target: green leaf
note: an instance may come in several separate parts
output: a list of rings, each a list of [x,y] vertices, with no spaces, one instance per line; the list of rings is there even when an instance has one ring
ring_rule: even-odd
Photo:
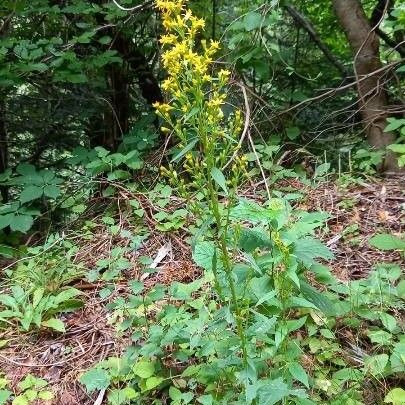
[[[252,252],[258,248],[272,248],[273,244],[269,237],[263,232],[255,229],[243,228],[240,232],[239,244],[240,248],[246,252]]]
[[[10,224],[10,227],[12,231],[19,231],[23,233],[27,232],[32,226],[34,221],[32,216],[20,214],[15,216]]]
[[[13,401],[12,400],[12,405],[29,405],[29,401],[22,395],[18,395],[20,396],[15,397]]]
[[[173,386],[172,385],[169,389],[169,397],[174,401],[178,401],[180,400],[182,396],[182,392],[177,388]]]
[[[0,304],[5,305],[3,306],[9,307],[14,309],[18,309],[18,304],[15,298],[10,295],[6,294],[0,294]]]
[[[317,178],[327,174],[329,171],[331,165],[329,164],[331,163],[324,163],[316,167],[314,174],[314,178]]]
[[[294,362],[295,363],[291,363],[288,367],[288,369],[293,378],[305,385],[309,389],[309,385],[307,373],[301,365],[300,363]]]
[[[155,371],[155,367],[154,363],[150,361],[140,360],[133,366],[132,370],[134,374],[142,378],[146,379],[152,376],[154,376],[153,375]]]
[[[405,390],[401,388],[395,388],[391,390],[390,390],[386,396],[385,395],[384,403],[391,403],[394,405],[405,405]]]
[[[215,250],[215,246],[213,242],[208,241],[204,241],[196,244],[193,253],[193,259],[197,265],[201,267],[206,270],[212,270],[212,266]]]
[[[59,332],[63,333],[66,331],[64,323],[60,320],[56,318],[52,318],[50,319],[42,322],[41,325],[52,329]]]
[[[200,138],[196,138],[191,141],[178,153],[172,158],[171,163],[176,162],[186,154],[193,149],[196,144],[198,143],[199,139]]]
[[[39,378],[31,374],[27,374],[23,381],[21,381],[18,385],[18,387],[22,390],[27,390],[31,388],[35,388],[38,390],[43,388],[47,386],[49,384],[48,383],[45,379]]]
[[[53,298],[54,305],[58,305],[82,294],[82,292],[75,288],[71,287],[67,289],[62,291]]]
[[[297,258],[300,261],[306,266],[309,267],[317,262],[313,259],[317,258],[321,258],[329,260],[334,258],[334,256],[330,250],[318,240],[310,237],[297,240],[294,247],[293,253]]]
[[[403,343],[399,342],[394,345],[394,348],[390,357],[390,360],[391,370],[396,373],[405,372],[405,342]]]
[[[395,318],[391,315],[386,313],[381,313],[380,315],[380,319],[383,325],[388,331],[393,332],[397,326],[397,322]]]
[[[332,302],[323,294],[318,291],[313,287],[304,281],[300,279],[301,291],[302,295],[309,301],[313,303],[317,308],[327,316],[331,316],[335,315],[335,308]]]
[[[117,405],[128,404],[130,400],[137,398],[140,394],[134,390],[134,389],[130,387],[125,387],[127,388],[119,389],[115,389],[111,391],[108,395],[108,403],[112,405]]]
[[[10,214],[0,215],[0,230],[5,228],[10,225],[14,217],[14,214],[12,213],[8,213]]]
[[[49,185],[45,186],[43,191],[46,197],[47,197],[55,199],[60,195],[60,189],[58,186],[52,185]]]
[[[37,307],[37,306],[43,297],[45,292],[44,288],[38,288],[34,291],[33,295],[32,304],[33,308]]]
[[[84,385],[89,393],[99,390],[107,389],[110,384],[110,378],[109,374],[105,370],[98,368],[94,368],[85,372],[79,379],[80,383]]]
[[[10,397],[12,393],[11,391],[5,389],[1,389],[0,392],[0,405],[5,405]]]
[[[228,190],[226,184],[226,180],[224,175],[221,170],[215,167],[211,169],[211,175],[212,179],[216,182],[225,193],[226,195],[228,194]]]
[[[203,395],[197,398],[198,403],[202,404],[203,405],[212,405],[213,403],[213,399],[212,395],[208,394],[209,395]]]
[[[251,31],[256,29],[260,27],[262,23],[263,18],[261,14],[257,12],[251,12],[245,16],[244,20],[244,24],[246,31]]]
[[[300,134],[300,130],[299,128],[294,126],[295,127],[290,127],[286,128],[286,132],[287,136],[290,140],[293,140],[297,138]]]
[[[164,378],[163,377],[153,376],[146,380],[145,385],[147,390],[151,390],[155,388],[161,384],[164,380]]]
[[[274,380],[270,380],[263,382],[263,386],[259,390],[259,399],[258,403],[261,405],[273,405],[280,401],[285,399],[290,396],[305,397],[305,393],[301,390],[293,390],[289,389],[287,384],[283,382],[282,378],[278,378]]]
[[[387,132],[394,131],[403,126],[405,126],[405,119],[388,118],[387,120],[389,123],[384,130],[384,132]]]
[[[373,236],[373,237],[369,239],[369,243],[371,246],[376,248],[380,250],[405,250],[405,240],[399,238],[393,235],[389,234],[378,234]]]
[[[403,155],[401,154],[405,154],[405,144],[393,144],[386,147],[394,152]]]
[[[53,392],[49,391],[42,391],[38,393],[38,398],[43,400],[48,401],[52,400],[54,397],[54,396]]]
[[[35,185],[31,185],[24,188],[20,195],[20,200],[22,204],[31,201],[41,198],[43,194],[43,190],[42,187],[34,186]]]
[[[365,371],[368,372],[377,378],[381,378],[388,363],[389,357],[387,354],[377,354],[379,355],[369,356],[365,357],[364,362]]]

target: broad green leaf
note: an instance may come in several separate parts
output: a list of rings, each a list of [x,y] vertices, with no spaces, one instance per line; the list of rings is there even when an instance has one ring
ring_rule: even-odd
[[[64,323],[60,320],[56,318],[52,318],[50,319],[42,322],[41,325],[52,329],[59,332],[63,333],[66,331]]]
[[[41,198],[43,194],[43,190],[42,187],[39,187],[34,185],[30,185],[26,187],[25,187],[21,193],[20,196],[20,200],[22,204]]]
[[[89,393],[99,390],[107,389],[110,384],[110,378],[109,374],[105,370],[98,368],[94,368],[85,372],[79,379],[80,383],[84,385]]]
[[[384,132],[387,132],[394,131],[403,126],[405,126],[405,119],[388,118],[387,120],[389,123],[384,130]]]
[[[263,17],[259,12],[254,11],[247,14],[244,19],[244,24],[246,31],[252,31],[260,27],[262,23]]]
[[[13,401],[12,400],[12,405],[29,405],[29,401],[25,396],[21,395],[20,395],[16,397],[15,397]]]
[[[195,246],[193,253],[193,259],[197,265],[201,267],[206,270],[212,270],[212,263],[215,251],[215,247],[214,242],[204,241],[202,242],[198,242]],[[217,265],[219,264],[217,260]]]
[[[155,366],[153,362],[151,361],[140,360],[133,366],[132,370],[134,374],[144,379],[146,379],[154,375],[155,370]]]
[[[58,305],[75,297],[82,294],[82,292],[75,288],[71,287],[65,290],[64,290],[58,294],[53,298],[54,305]]]
[[[56,199],[60,194],[60,189],[58,186],[52,185],[48,185],[44,187],[43,191],[45,196],[51,198]]]
[[[389,357],[387,354],[377,354],[379,355],[367,356],[365,357],[364,361],[364,365],[365,371],[371,374],[377,378],[381,378],[382,377],[386,367],[388,363]]]
[[[369,239],[369,243],[371,246],[376,248],[380,250],[405,250],[405,240],[403,239],[390,234],[378,234],[373,236],[373,237]]]
[[[41,389],[47,386],[49,384],[48,383],[45,379],[39,378],[32,374],[27,374],[23,380],[18,384],[18,387],[22,390],[27,390],[31,388]]]
[[[323,294],[318,291],[313,287],[304,281],[300,279],[301,291],[302,295],[309,301],[315,305],[321,312],[328,316],[332,316],[336,313],[333,303]]]
[[[182,392],[177,388],[173,386],[172,385],[169,389],[169,397],[174,401],[178,401],[180,400],[182,396]]]
[[[147,390],[151,390],[155,388],[161,384],[164,380],[164,378],[163,377],[153,376],[151,377],[150,377],[146,380],[145,385]]]
[[[294,126],[295,127],[287,127],[286,130],[287,137],[291,140],[295,140],[300,134],[300,130],[299,128]]]
[[[381,313],[380,315],[380,319],[382,323],[387,330],[391,332],[393,332],[397,326],[397,322],[395,318],[391,315],[386,313]]]
[[[0,392],[0,405],[5,405],[10,397],[12,393],[12,392],[6,389],[1,389]]]
[[[43,400],[48,401],[52,400],[54,397],[54,395],[52,391],[45,390],[47,391],[42,391],[38,393],[38,398]]]
[[[298,362],[294,362],[294,363],[289,364],[288,369],[293,378],[305,385],[308,389],[309,387],[309,383],[307,374],[303,367]]]
[[[326,175],[329,171],[331,165],[329,164],[331,163],[324,163],[316,167],[314,174],[314,178],[320,177]]]
[[[224,175],[221,170],[215,167],[211,169],[211,175],[212,179],[216,182],[225,193],[227,196],[228,192],[227,186],[226,184],[226,180]]]
[[[272,248],[273,244],[269,237],[263,232],[255,229],[243,228],[240,232],[239,245],[242,250],[249,253],[253,251],[258,248]]]
[[[125,387],[127,388],[119,389],[115,389],[108,393],[108,400],[110,405],[121,405],[128,404],[130,400],[136,399],[139,395],[139,393],[134,390],[134,389],[130,387]]]
[[[12,213],[8,213],[10,214],[0,215],[0,230],[5,228],[10,225],[14,217],[14,214]]]
[[[263,386],[259,390],[259,405],[273,405],[281,401],[290,397],[290,396],[305,397],[305,393],[301,390],[294,389],[296,390],[289,389],[288,385],[280,377],[274,380],[270,380],[263,382]]]
[[[33,217],[29,215],[18,214],[20,215],[15,215],[10,225],[11,230],[15,231],[19,231],[23,233],[27,232],[32,226],[34,222]]]
[[[390,390],[386,396],[385,395],[384,403],[390,403],[394,405],[405,405],[405,390],[401,388],[395,388],[391,390]]]
[[[405,144],[394,144],[387,146],[387,148],[395,152],[396,153],[401,154],[405,154]]]
[[[297,258],[301,262],[308,267],[316,263],[314,259],[319,258],[328,259],[333,259],[334,256],[330,250],[318,240],[310,237],[297,240],[294,247],[293,253]]]
[[[400,343],[396,343],[390,357],[390,362],[391,370],[396,373],[401,373],[405,372],[405,341],[404,343],[398,342]]]
[[[197,398],[197,402],[203,405],[213,405],[214,402],[212,401],[214,400],[212,396],[213,395],[207,394],[209,395],[204,395],[200,396]]]

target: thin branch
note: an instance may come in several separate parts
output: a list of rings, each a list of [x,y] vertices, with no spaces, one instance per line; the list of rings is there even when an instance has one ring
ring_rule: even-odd
[[[291,5],[287,4],[285,7],[288,12],[298,25],[302,27],[307,32],[309,36],[312,40],[322,52],[325,56],[336,68],[341,74],[344,77],[348,76],[348,72],[346,68],[337,58],[325,44],[321,41],[320,36],[311,22],[307,18]]]
[[[118,0],[112,0],[115,5],[121,10],[123,11],[127,11],[131,12],[141,10],[151,5],[152,3],[152,1],[148,1],[142,4],[132,7],[129,8],[121,6],[117,1]]]

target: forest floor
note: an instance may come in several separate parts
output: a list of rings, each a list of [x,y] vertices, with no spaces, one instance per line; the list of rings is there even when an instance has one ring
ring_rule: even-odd
[[[121,281],[114,283],[114,290],[108,297],[100,298],[100,291],[106,286],[102,283],[80,282],[73,286],[83,291],[85,304],[83,309],[63,316],[67,331],[63,334],[35,333],[19,333],[17,329],[10,329],[0,335],[0,339],[9,341],[0,351],[0,368],[11,382],[12,389],[29,372],[49,381],[56,398],[52,404],[69,405],[99,405],[103,404],[104,391],[90,397],[78,382],[79,375],[101,360],[113,356],[119,356],[130,343],[130,337],[125,334],[117,335],[110,315],[104,306],[119,296],[124,296],[129,292],[128,281],[142,279],[147,289],[158,283],[169,284],[173,281],[187,282],[195,279],[202,273],[193,263],[185,231],[163,232],[156,230],[153,218],[154,206],[142,197],[139,201],[145,210],[145,223],[151,234],[136,253],[127,257],[134,266],[123,274]],[[364,180],[359,184],[339,188],[336,183],[326,182],[308,186],[297,180],[284,180],[276,187],[285,192],[300,193],[304,196],[297,202],[298,208],[309,211],[323,210],[331,215],[327,226],[319,236],[336,256],[330,265],[334,274],[342,281],[364,277],[377,262],[401,262],[398,252],[379,251],[370,247],[367,242],[370,236],[384,229],[395,235],[403,232],[405,196],[399,178]],[[100,223],[92,240],[75,241],[81,246],[75,261],[85,264],[88,269],[94,268],[96,261],[102,257],[107,257],[113,247],[129,245],[128,239],[119,235],[113,238]],[[141,255],[155,258],[156,272],[150,275],[142,273],[138,259]],[[261,195],[260,185],[247,188],[246,194],[251,198],[256,195]],[[130,226],[124,214],[119,219],[119,226],[126,230]],[[181,201],[173,200],[173,207],[179,208]],[[124,200],[129,198],[124,189],[120,198]]]

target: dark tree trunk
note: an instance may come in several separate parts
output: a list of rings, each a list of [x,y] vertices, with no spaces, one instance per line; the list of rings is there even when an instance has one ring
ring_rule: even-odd
[[[356,74],[360,111],[369,143],[373,147],[377,149],[384,149],[387,145],[392,144],[395,140],[394,134],[384,132],[387,122],[387,97],[382,84],[382,76],[378,74],[371,74],[382,67],[379,51],[379,39],[377,35],[373,30],[370,24],[359,0],[333,0],[334,9],[338,19],[345,33],[353,52],[354,58],[354,67]],[[393,154],[388,153],[382,168],[390,170],[396,168],[396,160]]]

